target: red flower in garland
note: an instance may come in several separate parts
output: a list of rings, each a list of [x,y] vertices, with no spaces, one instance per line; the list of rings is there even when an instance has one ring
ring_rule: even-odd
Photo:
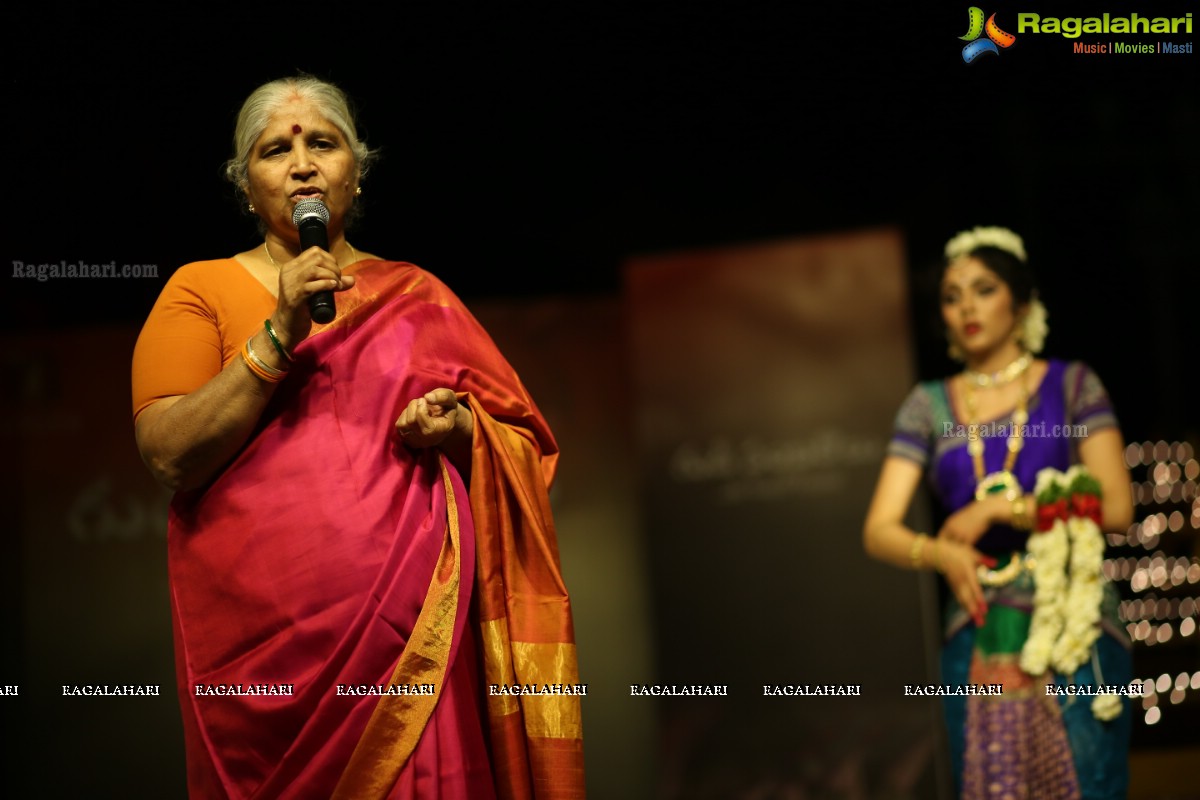
[[[1071,498],[1071,515],[1079,517],[1087,517],[1093,520],[1098,526],[1101,524],[1102,514],[1100,498],[1093,494],[1074,494]]]
[[[1055,521],[1061,519],[1066,521],[1068,514],[1068,507],[1067,500],[1064,498],[1051,503],[1045,503],[1038,506],[1037,513],[1037,521],[1036,530],[1039,532],[1045,532],[1050,530],[1053,526]]]

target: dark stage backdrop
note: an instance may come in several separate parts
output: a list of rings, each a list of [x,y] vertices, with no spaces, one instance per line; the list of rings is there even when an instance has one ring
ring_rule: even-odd
[[[932,676],[922,633],[922,606],[917,576],[868,561],[862,549],[861,526],[897,408],[913,382],[903,244],[897,230],[874,231],[641,258],[628,264],[627,276],[643,512],[651,565],[659,660],[642,683],[668,688],[717,685],[727,696],[676,696],[654,701],[661,716],[660,793],[663,798],[935,796],[936,727],[932,702],[903,695],[905,684],[922,684]],[[832,696],[794,696],[799,691],[838,692]]]
[[[129,368],[137,328],[122,326],[71,332],[43,332],[36,336],[4,336],[0,341],[0,359],[6,379],[0,401],[6,423],[0,427],[0,441],[15,467],[4,480],[5,518],[6,682],[20,686],[17,697],[4,697],[3,720],[12,757],[2,782],[20,796],[112,796],[183,797],[182,729],[175,694],[166,562],[166,509],[170,494],[153,482],[134,446]],[[78,696],[79,686],[130,686],[130,696]]]

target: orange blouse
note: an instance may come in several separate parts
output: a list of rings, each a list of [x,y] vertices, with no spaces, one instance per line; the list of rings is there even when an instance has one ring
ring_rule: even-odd
[[[157,400],[193,392],[216,376],[238,354],[246,340],[260,328],[276,307],[276,298],[237,260],[231,258],[190,263],[178,269],[166,284],[141,331],[134,350],[132,372],[134,418]]]

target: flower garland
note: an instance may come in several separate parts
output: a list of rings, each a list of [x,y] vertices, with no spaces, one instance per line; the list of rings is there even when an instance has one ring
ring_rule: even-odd
[[[1074,466],[1064,474],[1050,467],[1038,473],[1035,491],[1038,505],[1036,533],[1029,538],[1028,551],[1034,559],[1033,576],[1035,584],[1034,605],[1029,634],[1020,656],[1020,666],[1025,673],[1041,676],[1051,667],[1063,675],[1071,675],[1086,662],[1099,635],[1100,610],[1103,597],[1102,564],[1105,542],[1099,526],[1101,487],[1082,466]],[[1092,703],[1093,714],[1099,719],[1111,719],[1111,703]]]
[[[1055,515],[1047,518],[1044,512],[1051,509],[1044,499],[1044,478],[1050,479],[1051,469],[1044,469],[1038,474],[1036,495],[1038,499],[1037,532],[1028,539],[1027,551],[1033,559],[1034,607],[1028,636],[1021,652],[1020,663],[1021,669],[1030,675],[1041,676],[1048,670],[1054,648],[1064,626],[1064,609],[1066,593],[1066,574],[1069,546],[1065,523]],[[1042,526],[1049,521],[1049,528]]]

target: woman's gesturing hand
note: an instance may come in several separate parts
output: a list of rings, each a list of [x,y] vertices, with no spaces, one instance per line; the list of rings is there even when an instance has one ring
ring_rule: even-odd
[[[971,546],[943,538],[935,539],[936,555],[936,567],[943,575],[959,603],[973,619],[977,627],[982,627],[987,611],[987,607],[977,573],[979,564],[994,568],[996,560],[981,553]]]
[[[441,446],[444,450],[464,441],[469,445],[473,432],[473,420],[470,410],[464,405],[460,404],[454,391],[448,388],[438,388],[410,401],[395,423],[395,427],[404,444],[417,448]]]

